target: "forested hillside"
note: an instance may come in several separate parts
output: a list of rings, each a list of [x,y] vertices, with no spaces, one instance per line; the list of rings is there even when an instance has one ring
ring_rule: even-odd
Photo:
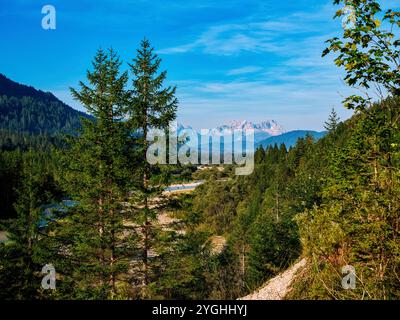
[[[69,133],[77,132],[75,131],[80,128],[80,117],[88,117],[84,113],[76,111],[59,100],[53,94],[34,89],[34,88],[19,84],[11,80],[0,74],[0,128],[9,130],[13,132],[22,132],[34,134],[48,134],[52,135],[64,132]]]
[[[88,118],[86,114],[76,111],[59,100],[52,94],[41,91],[34,88],[17,83],[0,74],[0,219],[16,217],[15,205],[18,192],[22,185],[24,166],[37,166],[42,173],[41,185],[37,187],[43,190],[52,190],[57,194],[56,198],[61,197],[58,188],[52,182],[54,178],[54,169],[56,162],[51,152],[52,148],[63,146],[62,135],[67,134],[76,134],[81,126],[81,117]],[[29,165],[25,160],[27,151],[31,152],[30,158],[38,158]]]

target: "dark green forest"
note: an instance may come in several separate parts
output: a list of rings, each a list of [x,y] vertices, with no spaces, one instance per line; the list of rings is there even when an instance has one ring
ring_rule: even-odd
[[[390,10],[383,12],[377,0],[354,0],[358,17],[353,28],[345,29],[342,38],[329,39],[323,56],[334,56],[335,64],[344,70],[346,84],[369,92],[379,86],[377,97],[352,95],[343,100],[344,107],[354,110],[354,116],[341,122],[334,109],[324,125],[327,133],[318,140],[309,134],[291,147],[275,144],[255,150],[255,171],[249,176],[235,176],[235,165],[207,167],[204,171],[194,165],[150,165],[146,160],[149,143],[146,138],[150,127],[166,131],[169,123],[175,119],[179,103],[176,97],[176,87],[166,85],[167,74],[149,41],[144,39],[126,67],[114,49],[98,50],[84,80],[71,90],[72,94],[87,110],[87,115],[75,111],[59,101],[51,94],[18,84],[0,75],[0,231],[5,230],[8,240],[0,244],[0,300],[12,299],[236,299],[254,291],[267,281],[303,258],[307,261],[304,271],[295,281],[286,299],[400,299],[400,253],[399,228],[400,216],[400,40],[393,30],[400,28],[400,13]],[[165,187],[178,181],[206,180],[192,192],[166,195]],[[42,266],[52,264],[56,271],[56,291],[41,288]],[[342,288],[342,267],[350,265],[356,270],[357,286],[353,291]],[[224,239],[223,247],[216,251],[215,239]],[[43,213],[53,204],[59,204],[48,216]],[[383,30],[377,17],[390,27]],[[335,0],[333,4],[342,4],[346,1]],[[343,17],[340,9],[335,17]]]
[[[16,83],[5,77],[4,75],[0,74],[0,128],[9,130],[14,133],[24,132],[25,133],[54,135],[64,133],[75,133],[80,127],[80,117],[88,117],[85,113],[79,112],[68,106],[56,98],[53,94],[44,92],[27,86]],[[2,133],[1,140],[4,139]]]

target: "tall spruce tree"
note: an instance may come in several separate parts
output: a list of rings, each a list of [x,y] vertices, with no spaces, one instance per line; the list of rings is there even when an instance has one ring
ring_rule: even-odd
[[[130,102],[127,110],[129,127],[132,132],[139,132],[140,136],[137,141],[141,148],[136,148],[138,164],[140,171],[139,188],[137,192],[133,192],[131,202],[135,204],[132,208],[136,215],[136,222],[139,226],[142,234],[141,253],[142,288],[141,293],[142,299],[149,296],[148,286],[152,280],[152,269],[156,267],[157,255],[155,251],[159,245],[156,240],[161,231],[157,226],[157,210],[165,205],[162,194],[162,190],[157,182],[157,178],[152,166],[147,162],[146,157],[149,146],[149,129],[159,129],[167,131],[169,124],[176,118],[177,100],[175,96],[176,87],[163,87],[167,75],[166,71],[159,72],[161,60],[156,55],[148,40],[144,39],[137,51],[137,55],[129,66],[134,78]]]
[[[124,207],[128,193],[132,187],[132,175],[128,144],[131,136],[129,129],[123,121],[127,93],[125,88],[128,78],[127,72],[120,74],[121,62],[115,52],[111,49],[107,51],[98,50],[93,62],[93,70],[87,72],[89,86],[80,81],[80,91],[71,88],[73,96],[82,103],[90,114],[94,116],[94,120],[82,119],[83,129],[79,136],[70,140],[70,148],[62,154],[64,172],[65,186],[75,203],[73,207],[67,208],[68,214],[54,225],[54,232],[49,232],[59,243],[59,247],[53,248],[52,253],[57,254],[56,271],[61,273],[62,282],[61,284],[67,295],[71,294],[76,298],[95,298],[102,299],[127,297],[130,280],[127,276],[130,262],[134,254],[136,243],[135,233],[128,227],[130,218]]]

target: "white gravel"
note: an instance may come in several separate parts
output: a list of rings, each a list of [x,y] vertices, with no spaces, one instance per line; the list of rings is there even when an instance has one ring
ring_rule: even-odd
[[[239,299],[240,300],[282,300],[288,294],[291,289],[291,285],[293,281],[298,274],[306,265],[306,259],[303,259],[282,273],[275,277],[271,279],[260,289],[246,296]]]

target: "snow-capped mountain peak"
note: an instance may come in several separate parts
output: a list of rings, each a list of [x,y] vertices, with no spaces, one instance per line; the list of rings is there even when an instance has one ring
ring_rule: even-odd
[[[254,123],[250,121],[246,120],[233,120],[225,124],[217,127],[211,130],[212,134],[219,135],[223,133],[223,131],[228,131],[252,129],[254,130],[255,138],[255,142],[257,143],[268,138],[272,136],[277,136],[282,134],[286,132],[281,125],[280,125],[274,120],[269,120],[263,121],[259,123]],[[177,131],[180,132],[185,129],[192,129],[192,127],[178,123]]]
[[[286,132],[275,120],[267,120],[260,123],[254,123],[250,121],[246,120],[239,121],[233,120],[224,125],[217,127],[217,130],[220,131],[228,129],[229,130],[235,130],[254,129],[256,134],[263,133],[267,134],[270,136],[274,136],[282,134]]]

